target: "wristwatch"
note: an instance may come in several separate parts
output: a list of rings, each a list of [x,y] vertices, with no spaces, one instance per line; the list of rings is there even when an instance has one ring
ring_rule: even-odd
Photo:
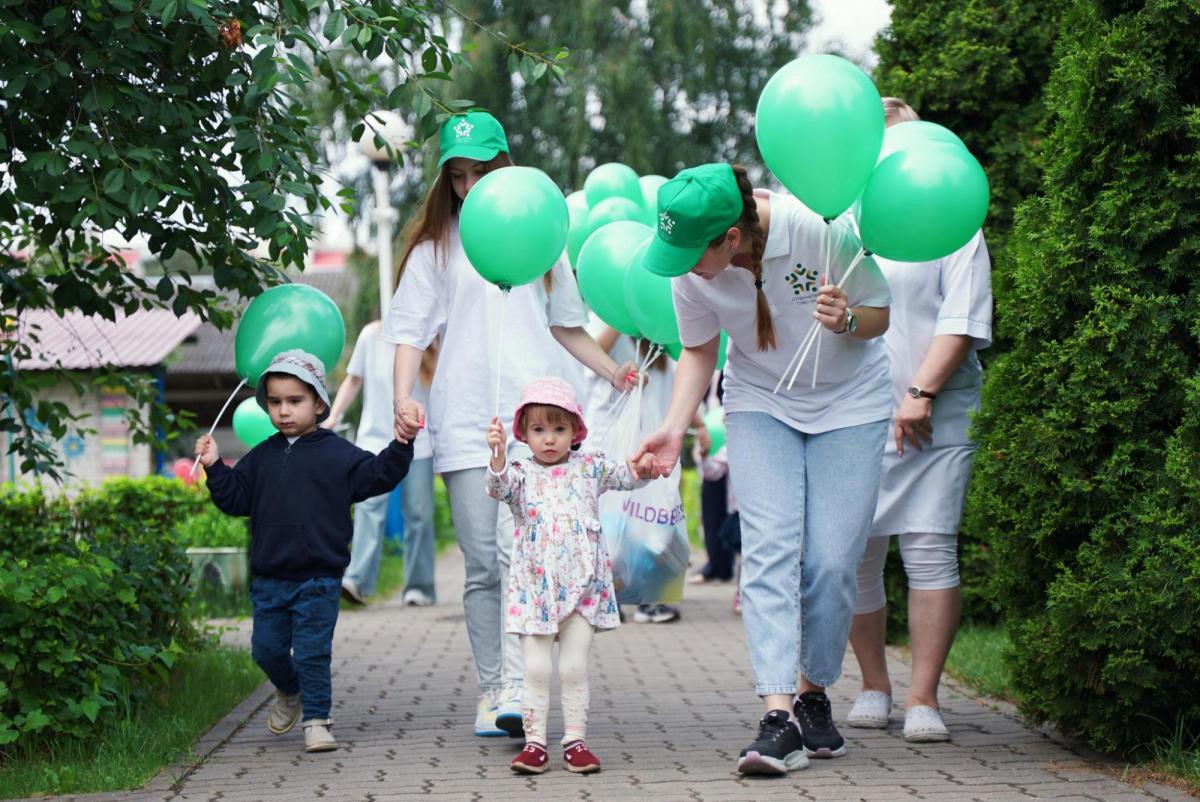
[[[846,323],[844,328],[836,332],[838,334],[853,334],[857,328],[857,319],[852,310],[848,306],[846,309]]]
[[[921,387],[915,385],[910,387],[906,390],[908,394],[915,399],[926,398],[931,399],[935,399],[936,395],[922,389]]]

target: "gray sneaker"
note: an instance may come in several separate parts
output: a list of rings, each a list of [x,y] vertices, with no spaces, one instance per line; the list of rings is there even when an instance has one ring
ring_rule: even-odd
[[[337,750],[338,745],[331,731],[332,719],[311,719],[303,723],[305,738],[305,752],[321,752]]]
[[[291,730],[299,719],[302,712],[301,696],[299,693],[292,695],[285,694],[277,689],[275,693],[275,701],[268,715],[267,728],[272,734],[281,735]]]

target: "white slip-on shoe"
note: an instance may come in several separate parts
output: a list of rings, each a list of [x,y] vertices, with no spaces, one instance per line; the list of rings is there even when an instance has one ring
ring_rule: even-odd
[[[410,588],[405,591],[402,597],[402,603],[406,606],[424,607],[431,606],[435,603],[433,598],[421,590],[414,588]]]
[[[305,738],[305,752],[323,752],[336,750],[338,745],[331,731],[332,719],[311,719],[303,723]]]
[[[358,605],[367,605],[367,600],[356,583],[354,581],[344,577],[341,583],[341,594],[343,598],[352,603]]]
[[[849,726],[855,728],[885,729],[888,725],[892,701],[891,696],[881,691],[867,690],[861,692],[848,714],[846,721]]]
[[[911,743],[930,743],[951,741],[951,736],[939,710],[929,706],[919,705],[908,709],[906,713],[903,733],[905,741]]]
[[[267,728],[273,735],[281,735],[289,732],[300,718],[302,711],[301,695],[299,693],[292,695],[285,694],[276,688],[275,695],[275,700],[267,718]]]

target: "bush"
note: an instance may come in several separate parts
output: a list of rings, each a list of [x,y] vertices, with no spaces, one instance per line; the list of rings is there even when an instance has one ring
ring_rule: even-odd
[[[173,531],[175,540],[185,548],[204,547],[212,548],[221,547],[249,548],[250,533],[248,518],[226,515],[210,503],[202,512],[177,523]]]
[[[1015,256],[1014,293],[998,298],[1014,339],[1012,350],[992,365],[975,427],[980,446],[966,524],[994,549],[993,591],[1006,616],[1013,647],[1013,675],[1026,712],[1106,749],[1135,751],[1178,730],[1200,732],[1200,392],[1200,235],[1200,8],[1193,2],[1160,0],[1142,3],[1079,3],[1067,19],[1047,97],[1056,120],[1046,147],[1044,194],[1022,205],[1010,246]]]
[[[171,536],[177,516],[196,510],[204,495],[173,481],[154,478],[142,480],[115,480],[68,503],[64,498],[48,499],[38,490],[6,489],[0,496],[0,519],[17,534],[0,545],[0,744],[23,743],[50,735],[86,736],[101,714],[124,700],[150,692],[178,656],[201,641],[189,618],[189,562],[182,546]]]

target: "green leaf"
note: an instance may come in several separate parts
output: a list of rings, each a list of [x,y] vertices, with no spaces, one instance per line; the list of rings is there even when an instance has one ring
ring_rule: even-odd
[[[35,708],[26,715],[24,727],[27,731],[36,731],[44,728],[48,726],[52,723],[52,719],[43,712],[41,708]]]
[[[94,723],[101,708],[101,704],[97,701],[92,699],[88,699],[79,704],[80,709],[89,720]]]
[[[340,9],[332,12],[327,19],[323,28],[323,34],[327,40],[334,41],[346,30],[346,22],[342,11]]]
[[[433,47],[427,47],[422,55],[422,67],[426,73],[433,72],[437,67],[438,55],[437,50]]]
[[[178,4],[177,0],[168,0],[162,11],[160,18],[164,26],[169,25],[173,20],[177,14],[178,10]]]
[[[125,172],[119,168],[111,170],[106,174],[102,183],[102,187],[105,192],[109,194],[113,194],[122,189],[125,183]]]

